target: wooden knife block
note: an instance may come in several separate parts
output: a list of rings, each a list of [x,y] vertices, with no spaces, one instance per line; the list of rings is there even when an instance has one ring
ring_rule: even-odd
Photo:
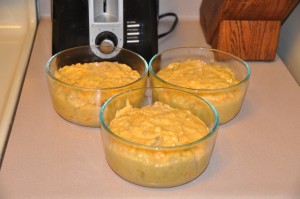
[[[206,41],[214,48],[233,54],[245,60],[274,60],[276,53],[279,35],[282,22],[284,21],[299,1],[300,0],[202,0],[202,3],[200,7],[200,21]]]

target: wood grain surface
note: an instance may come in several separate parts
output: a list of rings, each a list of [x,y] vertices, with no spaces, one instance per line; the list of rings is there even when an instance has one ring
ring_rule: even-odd
[[[283,22],[299,1],[300,0],[202,0],[202,3],[200,7],[200,22],[205,34],[206,42],[211,43],[214,35],[218,28],[220,22],[224,20],[248,20],[279,21]]]
[[[212,47],[228,52],[247,60],[273,60],[275,57],[281,25],[300,0],[203,0],[200,9],[200,23],[207,43],[212,45]]]
[[[214,38],[212,42],[212,47],[218,49],[225,51],[240,57],[245,60],[272,60],[275,58],[278,41],[279,34],[280,30],[280,21],[255,21],[233,20],[223,20],[220,24],[217,34]]]

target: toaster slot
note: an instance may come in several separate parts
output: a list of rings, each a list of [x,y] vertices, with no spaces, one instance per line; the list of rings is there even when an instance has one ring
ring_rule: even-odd
[[[118,12],[119,8],[118,0],[108,0],[110,1],[104,0],[93,0],[94,10],[94,22],[102,23],[111,22],[118,22],[119,20]]]

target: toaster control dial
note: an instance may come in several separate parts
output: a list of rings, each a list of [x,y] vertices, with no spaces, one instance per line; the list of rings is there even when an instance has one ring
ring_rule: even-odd
[[[104,32],[100,32],[102,33],[98,34],[95,40],[95,44],[100,46],[100,49],[102,53],[108,54],[112,52],[117,45],[118,44],[118,40],[116,36],[112,32],[106,31]]]

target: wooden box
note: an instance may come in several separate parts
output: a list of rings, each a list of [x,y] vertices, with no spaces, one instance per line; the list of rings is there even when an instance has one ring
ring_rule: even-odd
[[[202,0],[202,3],[200,7],[200,21],[206,41],[214,48],[228,52],[237,56],[245,60],[274,60],[276,53],[280,29],[281,25],[299,1],[300,0]]]

